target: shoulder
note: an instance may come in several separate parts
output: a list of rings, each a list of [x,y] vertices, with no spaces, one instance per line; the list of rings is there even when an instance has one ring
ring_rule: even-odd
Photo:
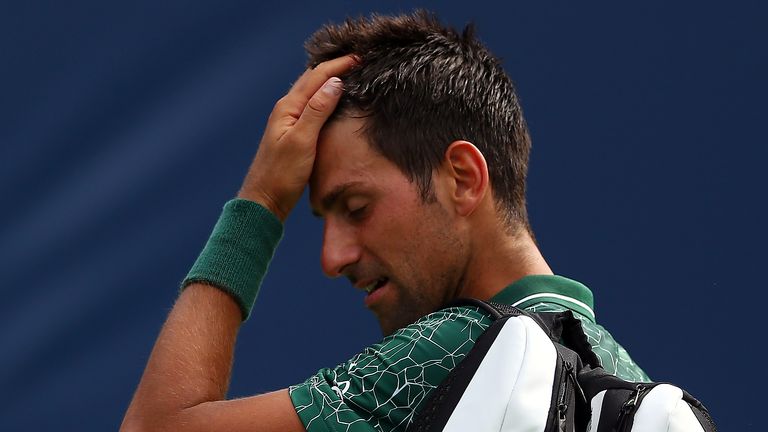
[[[608,372],[628,381],[639,382],[651,381],[647,374],[637,365],[623,346],[618,343],[607,329],[575,310],[566,308],[558,304],[546,303],[540,303],[526,308],[529,312],[559,312],[567,310],[571,310],[576,318],[580,320],[582,328],[593,351],[599,358],[604,369]]]
[[[436,344],[456,346],[469,342],[473,343],[485,330],[491,324],[491,319],[476,307],[465,307],[461,306],[443,309],[426,315],[412,324],[396,331],[391,335],[384,338],[380,343],[370,348],[383,347],[405,343],[419,343],[426,342],[430,344]]]
[[[452,367],[470,351],[478,337],[485,331],[493,321],[476,307],[451,307],[431,313],[385,337],[380,341],[369,346],[346,362],[334,368],[335,372],[358,374],[366,376],[370,373],[385,371],[392,373],[415,367],[422,368],[435,362],[450,363]]]
[[[290,388],[291,399],[307,430],[333,430],[342,423],[359,422],[375,425],[377,430],[399,430],[410,421],[413,414],[431,391],[438,386],[451,370],[466,357],[477,339],[491,323],[491,319],[474,307],[456,307],[441,310],[430,314],[384,338],[380,342],[371,345],[347,361],[335,367],[322,369],[303,383]]]

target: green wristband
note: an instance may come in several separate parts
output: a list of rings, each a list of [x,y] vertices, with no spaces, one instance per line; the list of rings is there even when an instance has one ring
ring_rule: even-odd
[[[255,202],[239,198],[228,201],[224,206],[223,211],[206,245],[182,283],[182,290],[192,283],[201,282],[218,288],[230,294],[237,302],[241,309],[243,321],[247,320],[257,296],[262,281],[275,250],[283,234],[283,225],[269,210]]]

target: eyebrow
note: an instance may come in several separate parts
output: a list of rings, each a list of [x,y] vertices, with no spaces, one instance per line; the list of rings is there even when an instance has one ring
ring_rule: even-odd
[[[324,211],[328,209],[333,207],[336,203],[347,190],[363,183],[359,181],[352,181],[354,182],[349,182],[338,185],[331,190],[331,191],[321,198],[320,210],[312,209],[312,214],[316,217],[320,218],[322,215],[320,211]]]

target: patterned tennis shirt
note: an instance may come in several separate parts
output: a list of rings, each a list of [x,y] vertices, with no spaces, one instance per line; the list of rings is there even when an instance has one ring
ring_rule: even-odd
[[[432,313],[397,331],[336,367],[323,369],[303,383],[289,388],[290,396],[301,420],[308,432],[342,431],[347,432],[370,431],[393,432],[404,431],[430,393],[469,352],[477,339],[491,323],[491,319],[474,307],[454,307]],[[534,275],[518,280],[493,297],[491,301],[512,305],[533,312],[561,311],[570,309],[581,322],[590,343],[607,371],[629,381],[651,381],[648,377],[604,328],[596,323],[592,292],[581,283],[560,276]]]

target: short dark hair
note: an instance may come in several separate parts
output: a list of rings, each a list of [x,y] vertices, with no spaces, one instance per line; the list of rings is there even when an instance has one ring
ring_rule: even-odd
[[[434,14],[420,10],[406,15],[394,16],[375,15],[348,19],[343,24],[327,24],[314,33],[305,44],[310,66],[347,54],[356,54],[360,64],[343,77],[345,91],[333,117],[359,115],[366,117],[364,133],[374,149],[397,165],[402,172],[418,185],[422,198],[426,201],[434,197],[431,182],[432,173],[441,163],[448,145],[455,140],[467,140],[477,146],[487,160],[492,191],[496,206],[509,227],[521,227],[530,231],[525,202],[525,185],[530,149],[530,137],[513,83],[504,71],[500,61],[475,37],[473,25],[466,26],[462,33],[441,24]]]

